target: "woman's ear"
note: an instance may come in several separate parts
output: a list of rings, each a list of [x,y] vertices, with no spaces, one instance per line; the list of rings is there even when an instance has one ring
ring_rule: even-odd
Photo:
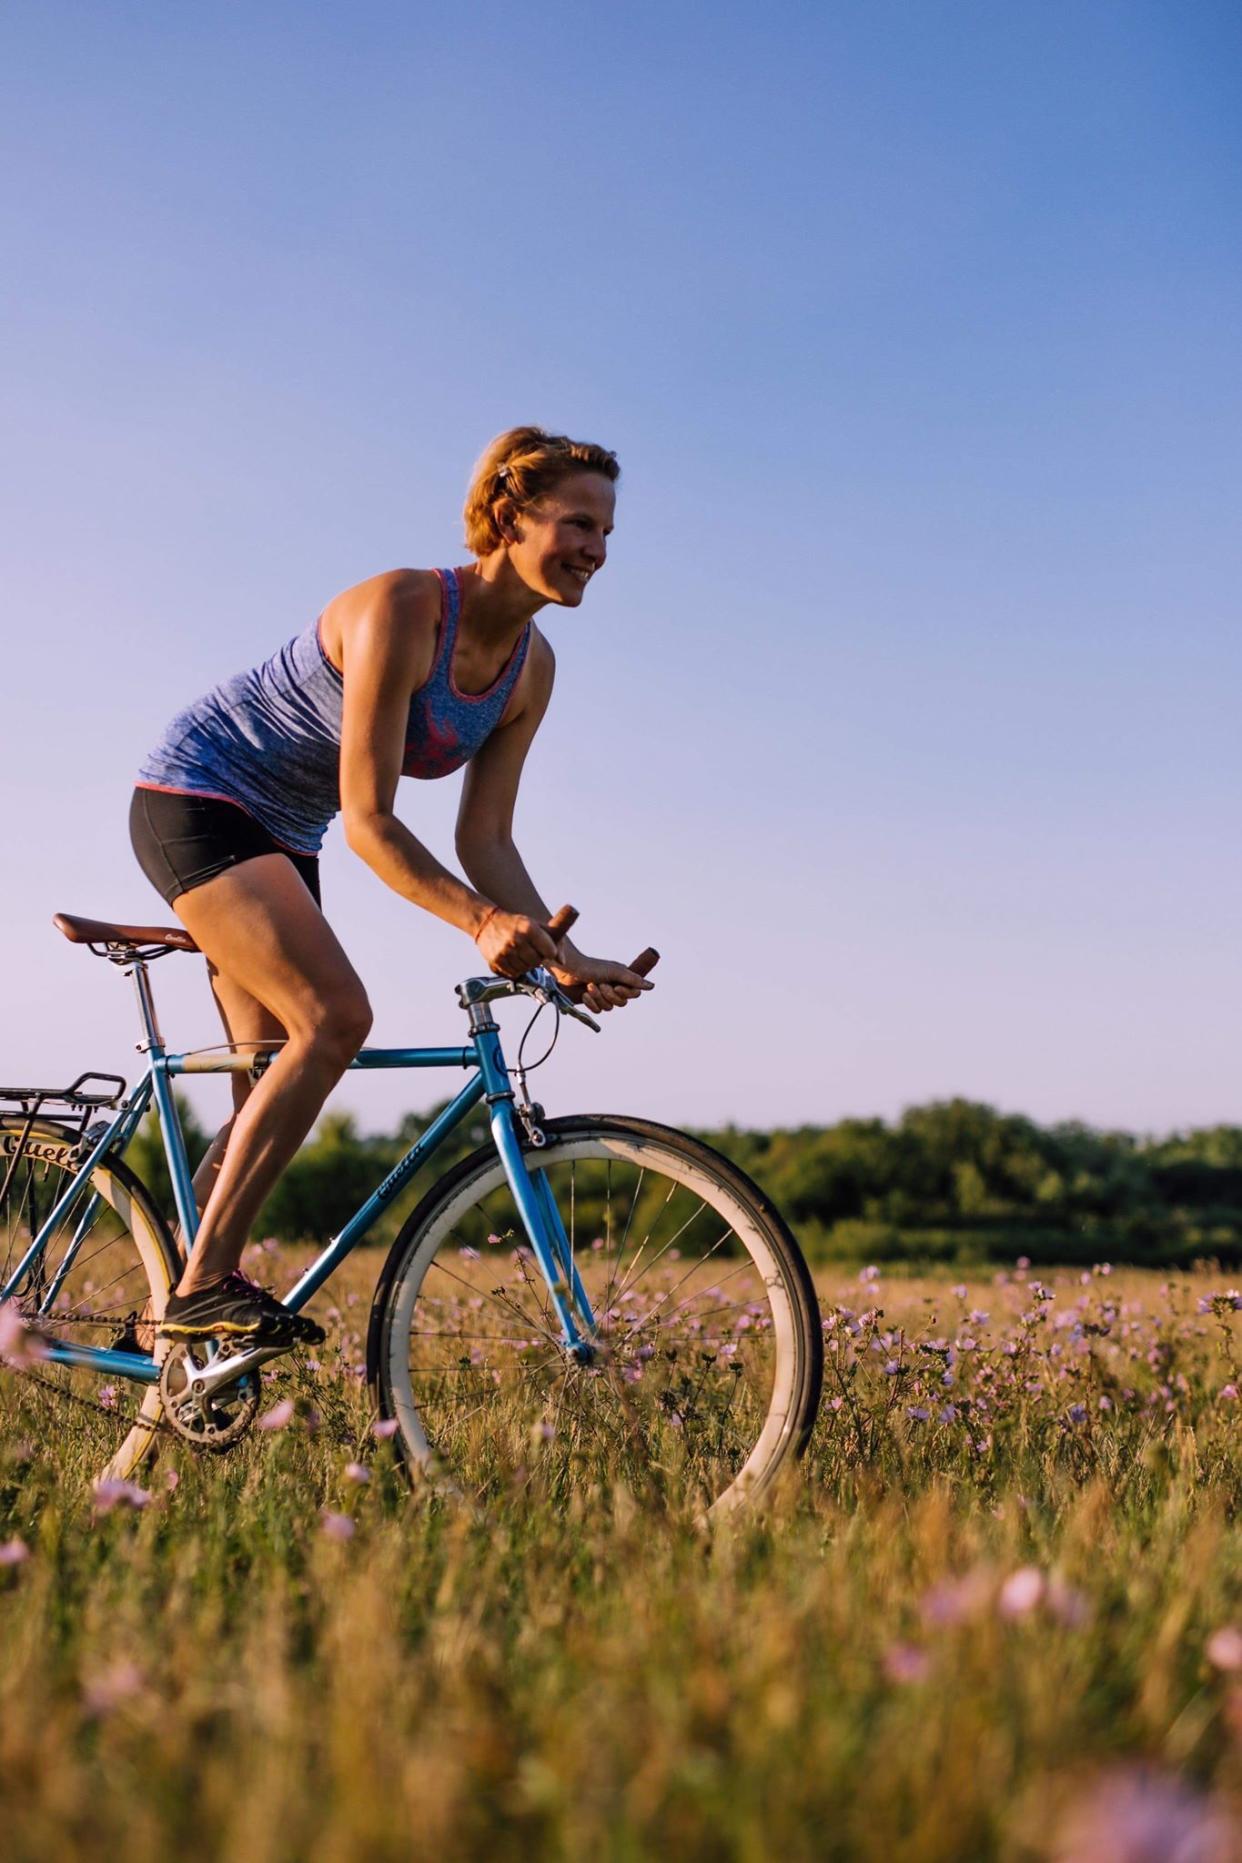
[[[520,540],[517,508],[512,499],[506,496],[498,500],[493,507],[496,526],[502,540],[507,543],[512,543]]]

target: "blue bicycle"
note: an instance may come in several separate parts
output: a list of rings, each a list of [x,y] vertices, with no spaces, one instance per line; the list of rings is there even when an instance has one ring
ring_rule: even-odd
[[[516,980],[473,976],[456,987],[469,1038],[448,1048],[363,1049],[354,1069],[444,1068],[466,1073],[466,1082],[283,1298],[292,1312],[304,1307],[446,1138],[484,1102],[492,1139],[437,1180],[399,1228],[374,1290],[367,1349],[369,1385],[378,1417],[395,1421],[395,1439],[412,1475],[484,1498],[513,1481],[540,1441],[570,1481],[587,1466],[684,1492],[703,1513],[721,1513],[765,1492],[782,1465],[805,1449],[819,1405],[822,1341],[812,1282],[795,1240],[767,1196],[732,1163],[695,1138],[642,1119],[597,1115],[549,1119],[529,1096],[525,1068],[506,1065],[493,1004],[517,996],[598,1030],[598,1024],[541,969]],[[166,1432],[203,1451],[226,1451],[245,1437],[259,1409],[260,1368],[287,1347],[170,1344],[155,1333],[198,1219],[172,1085],[179,1076],[249,1070],[257,1077],[275,1056],[273,1047],[168,1053],[158,1027],[149,972],[155,959],[197,948],[181,927],[130,926],[57,914],[56,927],[132,977],[147,1068],[131,1092],[121,1076],[82,1074],[68,1089],[0,1088],[0,1297],[23,1317],[31,1349],[9,1355],[16,1368],[67,1402],[90,1435],[89,1466],[103,1477],[127,1478]],[[151,1104],[158,1110],[182,1241],[177,1239],[123,1156]]]

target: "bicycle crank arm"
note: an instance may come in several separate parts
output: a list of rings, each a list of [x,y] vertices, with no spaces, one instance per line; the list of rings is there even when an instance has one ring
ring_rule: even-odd
[[[202,1399],[208,1398],[223,1387],[229,1385],[248,1372],[293,1349],[292,1344],[262,1346],[215,1359],[208,1366],[196,1369],[191,1386],[194,1397]]]

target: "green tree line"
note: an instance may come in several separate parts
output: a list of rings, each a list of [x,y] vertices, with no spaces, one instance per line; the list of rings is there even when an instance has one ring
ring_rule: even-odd
[[[1203,1258],[1231,1266],[1242,1263],[1242,1127],[1218,1126],[1153,1139],[1068,1121],[1049,1126],[972,1101],[956,1099],[909,1108],[897,1121],[849,1118],[830,1125],[756,1130],[731,1126],[698,1134],[740,1164],[761,1184],[794,1227],[812,1259],[1010,1260],[1023,1253],[1034,1262],[1090,1263],[1103,1260],[1175,1265]],[[337,1232],[441,1109],[423,1114],[407,1114],[392,1134],[363,1134],[349,1114],[329,1114],[299,1153],[263,1210],[255,1234],[322,1243]],[[405,1212],[447,1165],[488,1139],[486,1118],[476,1111],[442,1148],[372,1233],[374,1241],[389,1241]],[[152,1114],[131,1146],[130,1160],[169,1210],[172,1197],[158,1127]],[[192,1161],[200,1159],[208,1138],[186,1103],[180,1105]]]

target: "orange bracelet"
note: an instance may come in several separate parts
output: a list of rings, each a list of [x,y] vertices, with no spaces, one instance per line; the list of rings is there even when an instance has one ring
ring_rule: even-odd
[[[475,943],[479,939],[490,920],[500,909],[498,905],[492,905],[489,910],[484,916],[478,927],[473,935]]]

